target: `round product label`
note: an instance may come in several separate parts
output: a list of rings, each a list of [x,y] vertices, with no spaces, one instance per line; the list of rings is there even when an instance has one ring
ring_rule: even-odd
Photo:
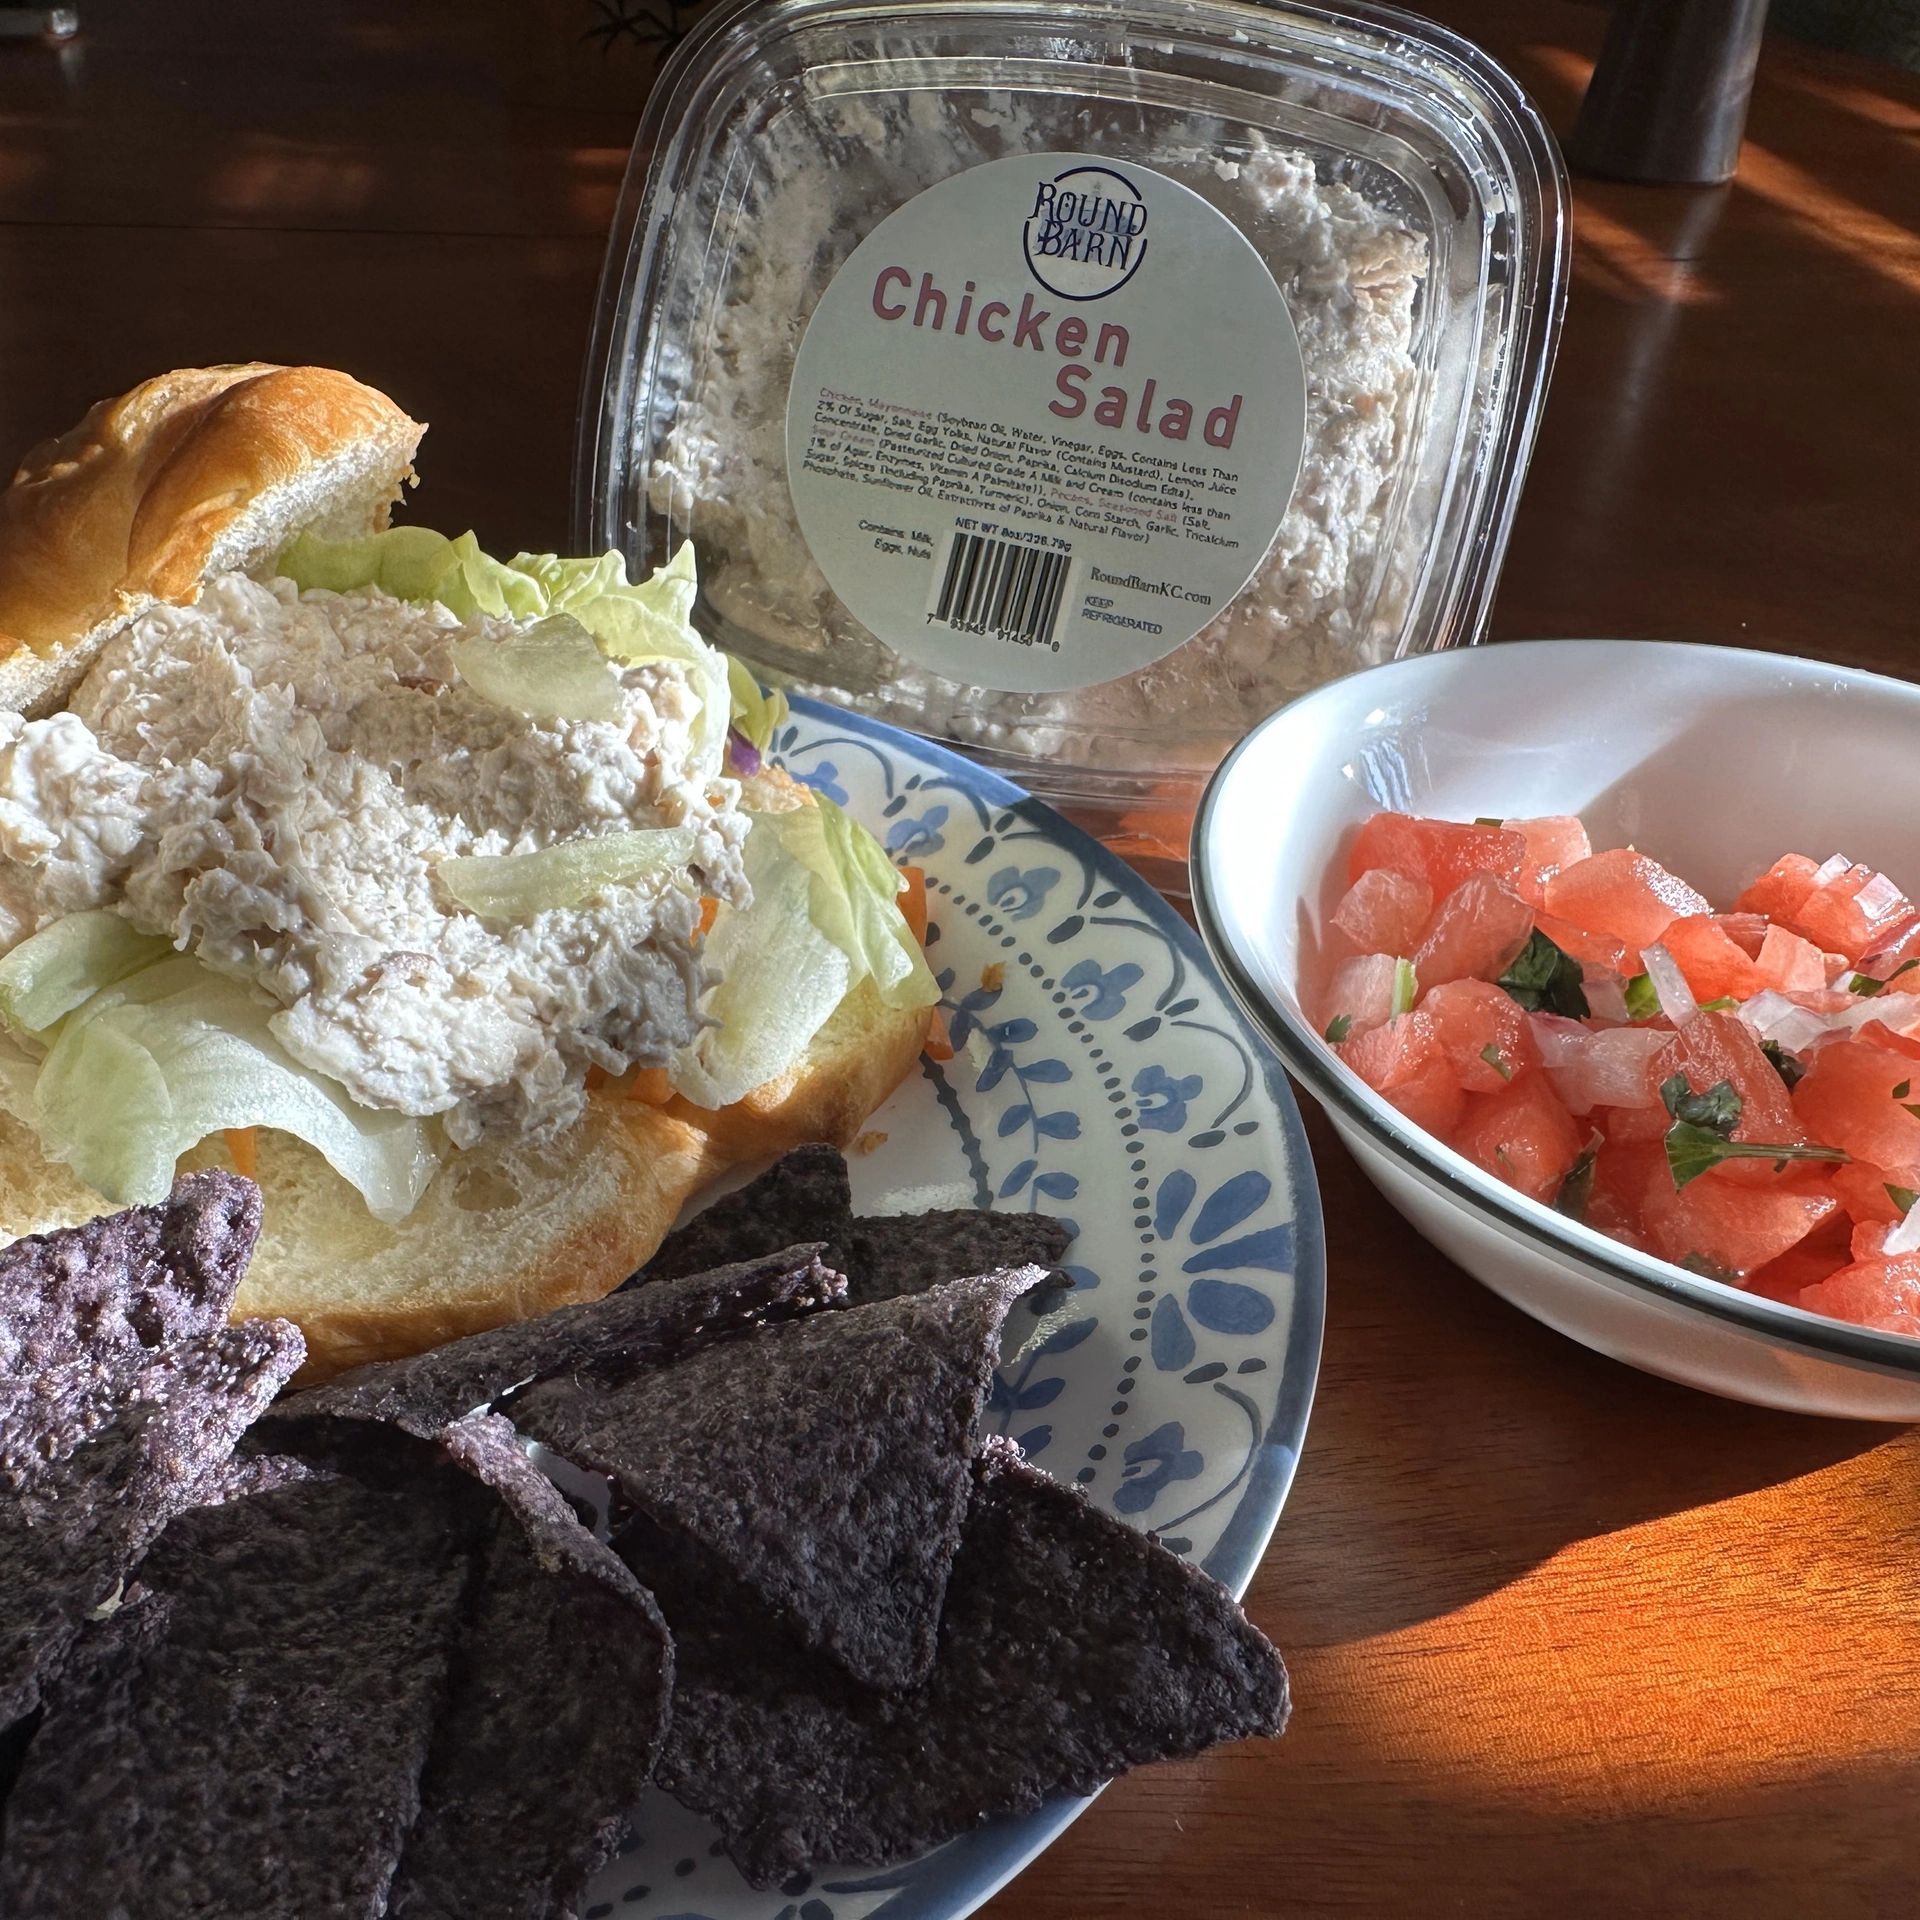
[[[1153,171],[1088,155],[1040,154],[985,163],[928,188],[876,226],[832,279],[807,327],[790,390],[786,423],[789,478],[801,529],[828,582],[853,615],[897,652],[955,681],[1005,691],[1055,691],[1115,678],[1169,654],[1214,619],[1246,585],[1271,543],[1297,478],[1305,427],[1305,373],[1292,318],[1268,267],[1230,219],[1188,188]]]

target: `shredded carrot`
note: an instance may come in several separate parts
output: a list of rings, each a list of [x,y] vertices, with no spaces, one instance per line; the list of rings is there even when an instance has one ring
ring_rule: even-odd
[[[917,941],[925,945],[928,923],[928,897],[924,871],[916,866],[906,866],[901,871],[906,884],[899,896],[898,903],[902,914]]]
[[[927,1058],[937,1063],[948,1061],[956,1056],[943,1013],[937,1008],[932,1013],[923,1051]]]
[[[673,1097],[673,1091],[666,1068],[637,1068],[629,1078],[627,1097],[655,1107],[665,1106]]]
[[[1122,814],[1115,833],[1104,837],[1110,849],[1124,858],[1159,858],[1185,862],[1187,857],[1197,796],[1191,782],[1162,782],[1157,785],[1153,801]]]
[[[998,992],[1004,987],[1005,969],[1003,963],[995,962],[983,968],[980,978],[980,983],[983,990],[991,992]]]
[[[253,1178],[257,1173],[257,1130],[253,1127],[223,1129],[225,1142],[236,1171],[243,1176]]]
[[[698,924],[698,932],[703,936],[710,930],[716,917],[719,904],[716,897],[703,896],[700,905],[700,916]]]

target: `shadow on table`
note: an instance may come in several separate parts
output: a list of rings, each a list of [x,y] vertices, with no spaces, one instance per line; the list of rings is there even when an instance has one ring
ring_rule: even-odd
[[[1571,1544],[1782,1485],[1896,1442],[1900,1428],[1813,1419],[1746,1406],[1658,1380],[1584,1349],[1494,1298],[1425,1244],[1366,1184],[1315,1110],[1307,1115],[1326,1210],[1330,1269],[1327,1349],[1299,1476],[1254,1595],[1255,1616],[1285,1645],[1335,1646],[1450,1613],[1498,1589]],[[1920,1475],[1878,1474],[1870,1536],[1911,1540],[1920,1532]]]

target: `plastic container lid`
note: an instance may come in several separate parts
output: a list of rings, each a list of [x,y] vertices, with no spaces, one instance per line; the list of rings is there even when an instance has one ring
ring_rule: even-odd
[[[1184,858],[1184,819],[1207,773],[1254,721],[1312,685],[1387,658],[1477,640],[1489,609],[1543,398],[1564,299],[1567,189],[1553,139],[1515,82],[1468,42],[1400,12],[1175,0],[860,5],[846,0],[760,0],[719,10],[676,54],[642,120],[611,242],[584,391],[575,504],[578,541],[654,565],[691,538],[701,571],[703,629],[770,679],[868,711],[989,761],[1133,854]]]

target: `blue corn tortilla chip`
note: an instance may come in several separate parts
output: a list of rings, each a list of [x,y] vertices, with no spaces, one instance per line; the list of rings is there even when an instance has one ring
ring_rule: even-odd
[[[731,1262],[762,1258],[797,1240],[822,1242],[825,1261],[847,1275],[850,1301],[856,1306],[924,1290],[945,1280],[1028,1265],[1056,1268],[1073,1236],[1063,1222],[1047,1214],[941,1210],[906,1216],[853,1216],[846,1160],[830,1146],[810,1145],[792,1151],[746,1186],[721,1196],[673,1233],[628,1283],[629,1288]]]
[[[471,1412],[484,1409],[527,1381],[579,1369],[607,1370],[657,1364],[702,1338],[835,1304],[844,1296],[842,1280],[821,1264],[818,1246],[788,1245],[764,1258],[557,1310],[457,1340],[406,1359],[376,1362],[349,1371],[323,1386],[287,1396],[263,1425],[261,1437],[268,1445],[286,1446],[294,1429],[320,1419],[383,1422],[428,1439]]]
[[[278,1320],[223,1325],[259,1227],[258,1190],[231,1176],[204,1173],[182,1181],[164,1206],[131,1210],[72,1230],[35,1237],[0,1251],[0,1348],[9,1358],[0,1380],[0,1729],[33,1709],[85,1619],[119,1589],[172,1514],[208,1495],[242,1434],[305,1357],[298,1330]]]
[[[952,1281],[927,1293],[763,1328],[708,1345],[668,1366],[613,1385],[558,1379],[515,1399],[511,1415],[522,1430],[582,1467],[605,1473],[638,1512],[633,1534],[619,1543],[647,1584],[677,1568],[692,1568],[691,1585],[763,1613],[803,1645],[819,1649],[869,1686],[915,1685],[932,1663],[941,1602],[969,1497],[974,1428],[989,1385],[1008,1308],[1045,1277],[1037,1268]],[[679,1551],[655,1557],[653,1533]]]
[[[916,1856],[996,1815],[1028,1812],[1057,1794],[1088,1794],[1117,1771],[1284,1729],[1289,1705],[1286,1672],[1274,1648],[1214,1581],[1025,1463],[1004,1443],[987,1447],[946,1596],[936,1664],[924,1685],[904,1695],[874,1692],[711,1609],[673,1614],[678,1660],[674,1717],[660,1765],[661,1784],[719,1825],[728,1850],[751,1884],[765,1888],[821,1863],[876,1865]]]
[[[626,1284],[628,1288],[764,1257],[796,1242],[819,1242],[827,1265],[841,1271],[853,1215],[847,1167],[843,1156],[829,1145],[806,1145],[791,1151],[746,1185],[713,1201],[689,1221],[669,1232],[653,1255]]]
[[[945,1210],[906,1216],[866,1216],[854,1220],[846,1265],[851,1303],[858,1305],[918,1292],[958,1276],[1023,1266],[1045,1268],[1058,1284],[1057,1267],[1073,1237],[1062,1221],[1043,1213],[999,1213],[969,1210]]]
[[[126,1601],[78,1641],[27,1753],[6,1811],[6,1847],[0,1855],[0,1911],[37,1920],[96,1920],[116,1914],[148,1920],[211,1920],[258,1915],[377,1920],[411,1823],[472,1559],[459,1500],[377,1490],[345,1478],[323,1478],[176,1517],[150,1552]]]
[[[586,1882],[627,1838],[629,1812],[650,1779],[667,1720],[672,1660],[668,1633],[651,1598],[613,1552],[581,1527],[558,1492],[528,1461],[511,1426],[496,1415],[478,1415],[455,1424],[442,1439],[449,1456],[498,1492],[507,1506],[486,1546],[478,1589],[455,1655],[452,1683],[422,1785],[421,1806],[389,1896],[389,1920],[534,1920],[575,1911]]]

